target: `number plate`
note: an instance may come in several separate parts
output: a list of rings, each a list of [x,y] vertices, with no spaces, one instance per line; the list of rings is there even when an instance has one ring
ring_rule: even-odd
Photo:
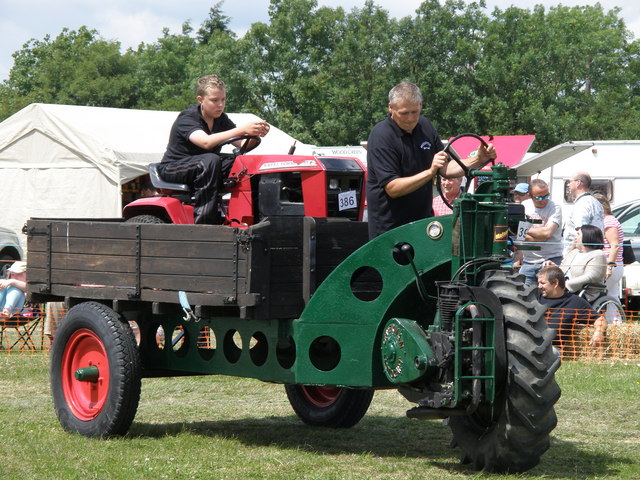
[[[338,194],[338,202],[339,212],[347,209],[356,208],[357,204],[356,191],[351,190],[351,191],[342,192]]]
[[[532,226],[533,224],[529,222],[524,221],[520,221],[518,225],[517,234],[516,240],[520,241],[524,241],[526,235],[528,231]]]

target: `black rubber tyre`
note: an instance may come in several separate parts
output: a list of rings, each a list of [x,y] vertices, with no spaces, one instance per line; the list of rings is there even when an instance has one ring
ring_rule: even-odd
[[[286,384],[285,388],[290,404],[297,415],[306,425],[336,428],[349,428],[357,424],[366,413],[371,403],[374,394],[374,390],[364,389],[352,389],[344,388]]]
[[[168,223],[163,219],[153,215],[137,215],[126,220],[126,223],[135,223],[156,224],[161,224]]]
[[[607,308],[611,305],[616,309],[619,316],[620,322],[626,322],[626,315],[624,309],[621,304],[619,300],[611,296],[603,296],[595,301],[593,305],[593,309],[600,315],[606,315]]]
[[[69,310],[56,333],[51,352],[50,380],[55,410],[59,421],[65,430],[89,437],[105,437],[125,434],[133,421],[139,402],[141,387],[141,363],[135,339],[129,324],[110,308],[96,302],[86,302],[77,305]],[[98,375],[94,380],[79,380],[76,374],[87,367],[97,367]]]
[[[544,307],[537,302],[534,287],[523,286],[523,277],[502,271],[491,271],[485,278],[483,285],[497,295],[502,305],[505,325],[507,377],[498,382],[497,398],[494,405],[481,404],[476,412],[470,416],[450,417],[449,422],[453,435],[453,445],[461,448],[464,462],[473,464],[474,468],[495,472],[523,472],[538,464],[541,456],[549,447],[549,433],[555,428],[557,421],[554,406],[561,394],[554,375],[560,365],[560,360],[552,347],[553,331],[547,327]]]

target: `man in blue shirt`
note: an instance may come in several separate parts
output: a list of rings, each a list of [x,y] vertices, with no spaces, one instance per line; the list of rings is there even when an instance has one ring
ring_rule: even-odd
[[[605,340],[607,325],[606,319],[595,312],[590,304],[584,299],[566,290],[564,272],[557,266],[542,267],[538,274],[538,302],[548,307],[547,314],[547,320],[548,326],[557,332],[553,343],[566,355],[575,356],[576,327],[581,324],[586,325],[593,323],[595,330],[589,342],[590,347],[599,345]]]
[[[403,82],[390,89],[388,106],[389,117],[374,126],[368,138],[367,151],[367,167],[368,171],[367,190],[369,237],[373,238],[389,230],[410,222],[433,216],[432,200],[433,179],[439,169],[443,176],[458,177],[463,175],[463,169],[455,162],[450,162],[438,133],[429,120],[421,115],[423,98],[419,89],[415,84]],[[493,145],[488,147],[480,146],[476,154],[464,161],[465,165],[472,168],[483,165],[497,156]]]

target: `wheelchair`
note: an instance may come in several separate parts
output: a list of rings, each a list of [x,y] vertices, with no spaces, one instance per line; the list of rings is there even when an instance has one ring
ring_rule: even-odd
[[[600,283],[596,284],[593,283],[584,285],[577,295],[586,300],[591,304],[593,309],[600,315],[604,315],[607,319],[608,323],[624,323],[626,320],[626,315],[623,307],[619,299],[615,297],[607,295],[607,289],[606,285]]]

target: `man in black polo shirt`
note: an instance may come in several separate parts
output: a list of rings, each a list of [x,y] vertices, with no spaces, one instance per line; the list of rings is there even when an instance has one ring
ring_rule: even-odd
[[[413,83],[402,82],[389,91],[389,117],[374,126],[368,138],[367,153],[367,167],[368,171],[367,190],[369,233],[371,239],[389,230],[413,221],[433,216],[432,203],[432,181],[436,173],[440,168],[442,176],[457,177],[464,175],[461,167],[455,162],[449,163],[447,154],[443,152],[444,146],[436,130],[427,118],[420,115],[422,108],[422,96],[418,87]],[[483,165],[490,160],[496,158],[496,153],[492,144],[487,148],[481,146],[476,154],[463,162],[471,168]]]
[[[572,356],[576,355],[575,346],[575,340],[577,336],[576,327],[581,324],[586,325],[593,323],[595,330],[589,342],[589,346],[596,346],[602,343],[605,339],[607,323],[604,317],[597,314],[586,300],[566,290],[564,273],[558,266],[545,266],[538,272],[538,299],[541,304],[547,306],[547,320],[548,326],[557,332],[553,344],[559,348],[565,356]]]
[[[171,129],[168,145],[159,169],[160,177],[169,182],[184,183],[193,187],[195,198],[194,221],[198,224],[209,224],[218,223],[217,195],[222,179],[228,175],[232,165],[232,160],[220,158],[220,144],[234,137],[244,135],[265,136],[269,130],[269,124],[262,120],[252,121],[237,127],[224,112],[226,97],[226,87],[223,81],[215,75],[207,75],[197,81],[197,103],[190,106],[179,114]],[[235,145],[240,147],[240,140]]]

